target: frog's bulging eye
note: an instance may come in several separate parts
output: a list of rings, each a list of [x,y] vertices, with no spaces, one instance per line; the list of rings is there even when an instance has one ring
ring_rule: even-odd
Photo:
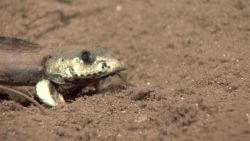
[[[95,57],[94,54],[90,53],[92,52],[87,51],[83,51],[81,55],[81,58],[85,63],[90,64],[94,62],[95,61]]]

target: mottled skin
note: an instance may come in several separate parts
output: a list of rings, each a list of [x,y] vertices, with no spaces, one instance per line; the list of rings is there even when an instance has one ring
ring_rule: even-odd
[[[44,72],[48,78],[52,81],[57,84],[72,84],[77,83],[80,81],[92,80],[101,78],[105,76],[110,75],[114,73],[123,69],[123,64],[119,61],[110,56],[104,56],[96,55],[93,53],[87,50],[83,50],[82,52],[71,57],[60,57],[56,56],[50,57],[49,58],[45,60],[44,67]]]
[[[69,57],[55,56],[51,56],[46,59],[43,64],[44,68],[44,78],[37,83],[36,88],[38,97],[45,103],[50,106],[55,106],[60,103],[64,103],[63,97],[60,93],[68,93],[67,90],[77,90],[78,87],[90,85],[97,84],[99,80],[118,72],[124,69],[122,63],[116,59],[110,56],[97,55],[87,50],[83,50],[83,51],[79,53]],[[53,88],[52,82],[59,87],[58,91]],[[50,88],[46,90],[51,92],[43,92],[46,87]],[[53,98],[49,98],[49,95],[53,95]],[[48,93],[48,97],[44,94]],[[45,88],[44,87],[45,84]]]
[[[0,59],[0,84],[9,86],[24,85],[36,85],[36,94],[39,99],[44,103],[49,106],[56,106],[62,103],[65,103],[62,93],[70,93],[72,90],[89,85],[96,85],[99,81],[124,69],[124,65],[119,61],[111,56],[104,53],[97,53],[93,51],[84,49],[78,46],[70,47],[70,49],[61,51],[57,49],[52,48],[50,49],[42,47],[37,44],[27,41],[19,39],[6,37],[0,37],[0,56],[5,56]]]

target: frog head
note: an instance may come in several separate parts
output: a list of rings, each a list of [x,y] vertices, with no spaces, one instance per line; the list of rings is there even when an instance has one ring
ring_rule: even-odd
[[[110,55],[105,54],[103,55],[99,54],[95,54],[95,53],[88,50],[83,50],[82,52],[76,55],[69,57],[55,56],[49,57],[45,60],[44,67],[44,72],[47,78],[57,84],[62,84],[73,83],[81,81],[90,81],[100,79],[116,73],[120,71],[124,70],[124,64]]]

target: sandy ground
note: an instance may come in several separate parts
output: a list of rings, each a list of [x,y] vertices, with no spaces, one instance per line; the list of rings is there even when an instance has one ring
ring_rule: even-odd
[[[74,50],[74,45],[94,46],[98,45],[105,46],[111,54],[114,54],[126,62],[127,66],[127,71],[123,73],[132,85],[124,87],[120,80],[115,76],[105,81],[103,86],[105,90],[99,93],[90,95],[81,95],[69,102],[65,106],[53,108],[47,108],[48,115],[43,115],[35,105],[24,106],[11,100],[2,99],[0,103],[0,141],[17,141],[21,140],[32,141],[45,141],[65,140],[69,141],[84,140],[172,140],[198,141],[202,140],[213,141],[223,140],[232,141],[245,141],[250,140],[250,85],[249,78],[250,30],[250,0],[244,0],[126,0],[45,0],[41,1],[29,0],[0,0],[0,36],[16,37],[36,42],[47,47],[70,47]]]

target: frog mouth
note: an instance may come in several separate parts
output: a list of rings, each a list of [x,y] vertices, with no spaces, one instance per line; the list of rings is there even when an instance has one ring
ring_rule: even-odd
[[[99,81],[104,80],[109,77],[112,76],[113,76],[117,75],[121,80],[127,84],[127,80],[123,78],[123,76],[119,73],[126,70],[124,69],[126,68],[122,68],[120,69],[115,72],[109,73],[110,74],[96,75],[92,75],[92,77],[87,77],[83,79],[79,78],[75,78],[72,80],[71,78],[70,80],[66,79],[64,81],[65,83],[63,84],[69,85],[67,84],[73,85],[71,84],[78,85],[87,85],[95,83]]]
[[[106,78],[110,76],[119,75],[120,73],[121,72],[127,70],[124,68],[120,68],[116,70],[116,71],[108,73],[102,76],[100,76],[100,79]]]

